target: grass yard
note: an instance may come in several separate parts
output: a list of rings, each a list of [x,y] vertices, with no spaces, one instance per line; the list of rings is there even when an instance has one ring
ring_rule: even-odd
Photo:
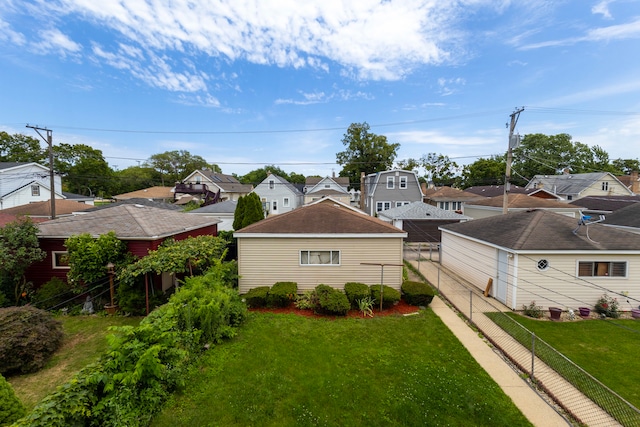
[[[94,362],[107,348],[106,337],[109,333],[108,326],[137,326],[141,319],[140,317],[102,316],[59,316],[56,318],[62,322],[65,336],[61,347],[48,362],[45,368],[35,373],[11,377],[7,379],[29,412],[44,397],[69,380],[78,371],[90,363]]]
[[[236,338],[208,351],[193,369],[186,381],[186,387],[168,402],[163,412],[154,419],[153,426],[362,426],[448,425],[453,426],[531,426],[510,400],[431,310],[426,310],[417,315],[333,320],[308,318],[292,314],[252,313]]]
[[[637,354],[640,347],[640,321],[633,320],[611,319],[601,320],[600,319],[554,322],[537,320],[509,313],[510,316],[556,349],[635,406],[640,408],[640,359]]]

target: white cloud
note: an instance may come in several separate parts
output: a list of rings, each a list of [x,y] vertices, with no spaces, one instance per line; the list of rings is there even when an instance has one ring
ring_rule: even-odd
[[[432,0],[361,0],[357,2],[343,2],[336,0],[283,0],[277,3],[254,0],[217,1],[197,0],[178,2],[143,0],[123,0],[115,2],[96,2],[92,0],[61,0],[58,6],[50,6],[43,1],[42,6],[51,10],[56,7],[56,15],[72,15],[111,28],[127,39],[127,44],[158,52],[180,52],[186,54],[203,54],[232,61],[244,59],[254,63],[296,68],[311,67],[327,71],[335,65],[361,79],[401,79],[417,67],[426,64],[440,64],[450,60],[461,36],[455,27],[457,15],[468,12],[469,8],[490,4],[496,10],[501,9],[488,1],[467,1],[443,2]]]
[[[0,19],[0,41],[5,41],[15,45],[21,46],[25,44],[26,42],[25,36],[21,33],[15,31],[11,29],[10,25],[6,22]]]
[[[32,44],[31,48],[38,53],[43,54],[48,54],[55,53],[64,56],[78,54],[82,49],[81,45],[73,41],[66,35],[56,29],[51,29],[49,30],[44,30],[39,32],[40,41]]]
[[[316,92],[306,93],[299,90],[302,99],[277,99],[273,102],[277,105],[287,104],[300,105],[307,105],[325,103],[336,100],[346,101],[354,99],[358,99],[371,100],[375,97],[370,93],[359,91],[354,92],[350,90],[339,89],[334,92],[327,95],[325,92]]]
[[[612,16],[610,12],[608,7],[612,0],[603,0],[593,6],[591,10],[592,14],[599,14],[603,16],[603,18],[608,19],[612,19]]]
[[[440,92],[442,96],[447,96],[451,95],[460,91],[459,87],[466,85],[466,80],[463,78],[458,78],[450,79],[438,78],[438,84],[440,88]]]

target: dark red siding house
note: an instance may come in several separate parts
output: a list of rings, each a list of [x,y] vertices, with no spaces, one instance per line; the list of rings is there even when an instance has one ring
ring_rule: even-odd
[[[168,238],[180,240],[201,235],[217,235],[217,219],[192,215],[181,212],[134,204],[125,204],[108,208],[57,219],[38,224],[39,230],[38,236],[41,249],[46,252],[46,259],[31,266],[26,276],[27,280],[32,282],[36,288],[47,282],[53,277],[58,277],[66,281],[66,275],[69,268],[64,264],[62,256],[67,252],[63,242],[73,235],[88,233],[96,238],[111,231],[115,232],[117,237],[126,242],[130,252],[138,257],[145,257],[150,250],[155,250]]]

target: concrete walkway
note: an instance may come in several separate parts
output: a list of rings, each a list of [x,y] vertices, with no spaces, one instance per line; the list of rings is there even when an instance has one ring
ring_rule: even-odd
[[[444,301],[436,297],[431,306],[474,357],[512,399],[516,405],[535,426],[563,426],[570,425],[569,421],[562,416],[520,377],[517,372],[465,323]],[[412,263],[427,279],[432,285],[437,286],[443,295],[465,316],[472,319],[474,324],[481,329],[484,335],[498,342],[511,358],[522,366],[531,366],[531,352],[522,346],[483,313],[494,311],[512,311],[492,298],[489,304],[480,290],[448,272],[441,271],[439,263],[423,260],[418,262],[418,254],[413,247],[405,251],[405,259]],[[536,357],[535,362],[535,378],[548,388],[551,384],[553,394],[583,422],[591,427],[602,426],[619,426],[620,424],[574,387]],[[421,255],[437,260],[438,251],[424,251]]]
[[[437,296],[430,305],[435,314],[439,316],[446,325],[454,334],[482,367],[512,400],[520,410],[536,427],[565,427],[571,424],[559,414],[544,400],[497,354],[447,305]]]

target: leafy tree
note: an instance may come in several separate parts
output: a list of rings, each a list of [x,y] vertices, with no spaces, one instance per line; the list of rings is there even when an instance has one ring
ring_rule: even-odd
[[[434,153],[429,153],[423,156],[420,160],[427,173],[427,179],[437,186],[450,185],[454,182],[456,173],[459,166],[455,161],[451,161],[448,156]]]
[[[11,135],[3,131],[0,134],[0,162],[31,162],[42,163],[49,158],[46,151],[42,149],[39,140],[29,136],[21,134],[15,134]]]
[[[221,173],[221,169],[216,165],[210,164],[203,158],[197,155],[193,155],[185,150],[174,150],[152,155],[142,166],[152,168],[160,174],[161,178],[161,185],[171,185],[182,180],[188,174],[196,170],[204,169],[208,169]]]
[[[133,262],[133,255],[128,252],[126,243],[116,237],[115,232],[111,232],[101,235],[97,239],[92,237],[89,233],[84,233],[72,236],[67,239],[64,244],[67,249],[70,269],[67,275],[69,282],[77,287],[82,284],[95,282],[106,277],[108,273],[106,267],[108,263],[112,263],[116,272]]]
[[[396,143],[388,143],[386,136],[373,134],[369,132],[370,126],[365,122],[351,124],[343,137],[342,142],[347,149],[336,154],[337,163],[344,167],[340,172],[340,176],[349,178],[350,183],[360,182],[360,178],[361,172],[368,174],[386,170],[391,168],[396,157],[400,144]]]
[[[243,206],[244,212],[242,218],[242,228],[264,219],[264,212],[263,208],[262,203],[259,197],[256,193],[252,192],[245,196],[244,207]]]
[[[396,166],[400,169],[404,170],[413,171],[417,172],[421,166],[421,164],[419,160],[411,158],[407,158],[409,159],[400,160],[396,162]]]
[[[500,185],[504,184],[504,178],[506,171],[506,162],[504,157],[498,156],[494,156],[490,158],[481,158],[470,164],[465,166],[462,173],[462,180],[461,184],[462,188],[466,188],[474,186],[491,185]]]
[[[77,144],[73,145],[62,143],[54,147],[54,167],[56,171],[64,176],[63,183],[64,190],[75,193],[89,195],[110,194],[110,188],[112,184],[113,171],[104,158],[101,150],[96,149],[84,144]]]
[[[253,170],[242,176],[238,176],[237,179],[244,184],[253,184],[254,186],[265,180],[269,173],[282,177],[291,183],[304,183],[306,180],[306,176],[293,172],[289,174],[280,168],[274,165],[268,165],[254,170]]]
[[[616,175],[627,175],[634,171],[640,171],[640,161],[637,159],[619,159],[621,158],[613,160],[612,165],[616,171]]]
[[[120,194],[127,193],[155,186],[161,185],[162,181],[161,173],[151,167],[137,166],[133,166],[113,172],[114,181],[112,188],[112,194]]]
[[[303,184],[307,181],[305,175],[296,173],[292,171],[289,175],[288,180],[290,183],[297,184]]]
[[[37,235],[38,227],[27,217],[7,224],[2,228],[0,228],[0,275],[3,279],[3,292],[8,298],[9,288],[13,291],[13,299],[17,305],[24,291],[26,292],[28,285],[25,278],[25,273],[32,264],[45,258],[46,253],[40,249]]]

